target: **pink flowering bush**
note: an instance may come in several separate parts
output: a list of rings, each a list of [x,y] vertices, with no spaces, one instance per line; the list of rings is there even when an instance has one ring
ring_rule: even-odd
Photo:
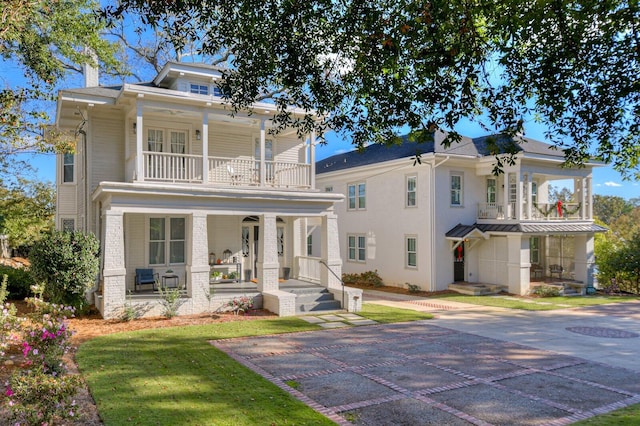
[[[36,298],[31,298],[26,301],[34,307],[34,313],[30,315],[30,319],[23,328],[24,340],[21,347],[27,365],[40,366],[45,373],[56,374],[64,373],[63,357],[71,348],[69,341],[72,334],[66,323],[67,318],[72,317],[74,313],[73,307],[48,303]]]
[[[227,302],[227,306],[230,311],[237,315],[239,311],[240,312],[247,312],[248,310],[253,308],[253,298],[245,296],[241,297],[235,298]]]
[[[41,367],[30,370],[22,370],[12,376],[5,392],[13,423],[21,425],[46,425],[58,423],[62,420],[76,416],[75,409],[75,401],[72,399],[81,383],[78,375],[54,376],[44,371]]]

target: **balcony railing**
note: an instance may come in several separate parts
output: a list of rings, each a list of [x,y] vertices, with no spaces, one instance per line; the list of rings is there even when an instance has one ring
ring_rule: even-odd
[[[531,217],[528,217],[528,212],[526,204],[521,205],[521,219],[530,220],[548,221],[567,220],[574,220],[587,219],[582,217],[582,203],[538,203],[531,206]],[[508,219],[517,219],[516,203],[508,203],[506,210],[503,204],[495,203],[478,203],[477,219],[503,220]]]
[[[208,157],[206,171],[203,178],[202,156],[183,154],[178,154],[155,152],[143,152],[143,180],[150,181],[200,183],[216,185],[245,186],[261,186],[260,162],[253,159],[230,158],[224,157]],[[264,186],[279,188],[311,188],[311,164],[274,161],[264,161]]]

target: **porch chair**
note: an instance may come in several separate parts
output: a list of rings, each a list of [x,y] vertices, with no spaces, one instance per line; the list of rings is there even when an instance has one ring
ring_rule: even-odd
[[[138,291],[138,287],[145,285],[151,284],[153,289],[155,289],[156,283],[159,279],[159,274],[153,272],[153,269],[147,268],[137,268],[135,274],[135,290]]]
[[[558,274],[558,278],[561,279],[562,279],[562,274],[564,271],[564,269],[562,265],[557,264],[553,264],[549,266],[549,273],[551,278],[553,278],[553,274],[555,273]]]
[[[234,168],[231,164],[227,164],[227,170],[229,174],[232,185],[238,185],[242,179],[242,175],[235,172]]]

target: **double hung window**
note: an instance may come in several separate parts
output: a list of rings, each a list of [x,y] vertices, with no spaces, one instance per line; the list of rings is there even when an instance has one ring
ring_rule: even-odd
[[[364,235],[348,235],[348,260],[358,262],[366,262],[366,239]]]

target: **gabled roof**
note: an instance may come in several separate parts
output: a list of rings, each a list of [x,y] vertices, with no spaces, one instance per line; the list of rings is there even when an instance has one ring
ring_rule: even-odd
[[[525,138],[520,142],[504,135],[491,135],[474,138],[464,137],[457,143],[453,143],[447,148],[441,144],[447,134],[436,131],[430,141],[424,142],[411,142],[407,135],[403,136],[400,143],[387,145],[373,144],[366,147],[361,151],[356,150],[341,154],[334,155],[316,163],[316,173],[320,174],[404,158],[409,158],[419,154],[426,154],[431,153],[436,154],[455,155],[469,157],[488,157],[500,153],[508,152],[536,154],[555,157],[563,159],[564,155],[563,150],[553,149],[551,145],[533,139]]]

